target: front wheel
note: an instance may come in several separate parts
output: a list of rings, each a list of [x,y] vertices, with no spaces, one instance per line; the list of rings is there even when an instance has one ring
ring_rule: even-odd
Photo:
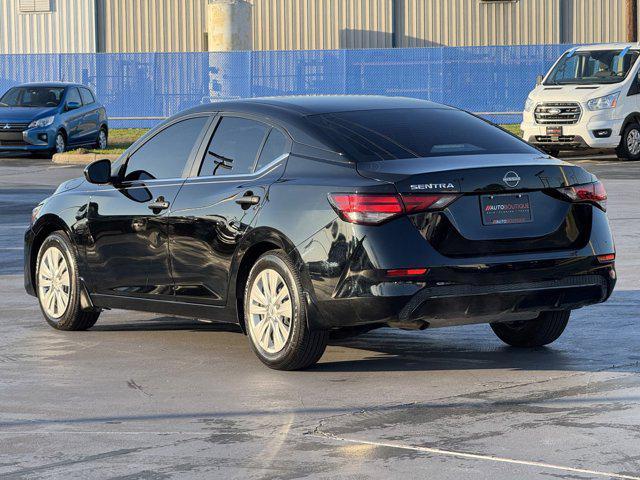
[[[36,278],[37,294],[41,309],[46,321],[54,328],[60,330],[85,330],[91,328],[96,322],[100,314],[100,310],[83,310],[81,306],[81,289],[75,254],[69,238],[63,232],[54,232],[46,238],[39,250],[36,267]]]
[[[324,330],[311,331],[307,326],[306,309],[301,283],[297,272],[288,256],[281,249],[264,253],[256,262],[249,274],[244,293],[244,311],[245,325],[252,349],[263,363],[272,368],[280,370],[296,370],[306,368],[316,363],[324,353],[329,337],[328,332]]]
[[[496,335],[504,342],[509,345],[516,347],[535,347],[547,345],[558,339],[564,331],[567,325],[570,315],[570,311],[555,311],[551,312],[543,312],[534,320],[510,322],[496,323],[490,325]]]
[[[55,144],[54,153],[60,154],[65,152],[67,148],[66,139],[64,135],[60,132],[59,131],[56,135],[55,140]]]
[[[616,153],[619,158],[634,161],[640,160],[640,125],[636,123],[631,123],[625,127],[620,144],[616,149]]]

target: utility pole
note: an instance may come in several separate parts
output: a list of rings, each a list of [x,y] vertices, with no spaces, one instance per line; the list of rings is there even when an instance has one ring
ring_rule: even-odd
[[[637,4],[638,0],[626,0],[626,32],[627,42],[638,42],[638,30],[637,26],[638,22],[638,13]]]

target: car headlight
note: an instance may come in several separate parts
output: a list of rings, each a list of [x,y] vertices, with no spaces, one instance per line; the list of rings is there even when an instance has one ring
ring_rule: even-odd
[[[46,117],[36,120],[35,120],[30,123],[28,128],[41,128],[49,126],[54,123],[55,116],[48,116],[50,117]]]
[[[525,103],[524,110],[525,112],[529,112],[532,111],[533,108],[535,103],[531,98],[527,98],[526,102]]]
[[[615,93],[611,94],[601,97],[589,100],[587,104],[588,109],[594,111],[599,110],[612,109],[617,106],[617,102],[620,92]]]

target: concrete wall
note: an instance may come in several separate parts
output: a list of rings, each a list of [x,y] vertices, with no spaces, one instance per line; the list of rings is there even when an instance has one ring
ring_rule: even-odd
[[[0,0],[0,53],[55,53],[59,52],[78,53],[87,53],[95,51],[95,13],[93,0],[50,0],[51,12],[19,13],[19,0]]]

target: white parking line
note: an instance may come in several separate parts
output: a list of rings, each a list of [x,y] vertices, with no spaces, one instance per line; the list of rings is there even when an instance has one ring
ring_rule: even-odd
[[[335,436],[335,435],[319,432],[314,435],[348,443],[400,449],[432,454],[450,456],[468,459],[528,466],[560,471],[627,480],[640,480],[640,477],[628,475],[576,468],[533,461],[520,460],[501,457],[444,450],[436,448],[424,447],[386,442],[380,442]]]

